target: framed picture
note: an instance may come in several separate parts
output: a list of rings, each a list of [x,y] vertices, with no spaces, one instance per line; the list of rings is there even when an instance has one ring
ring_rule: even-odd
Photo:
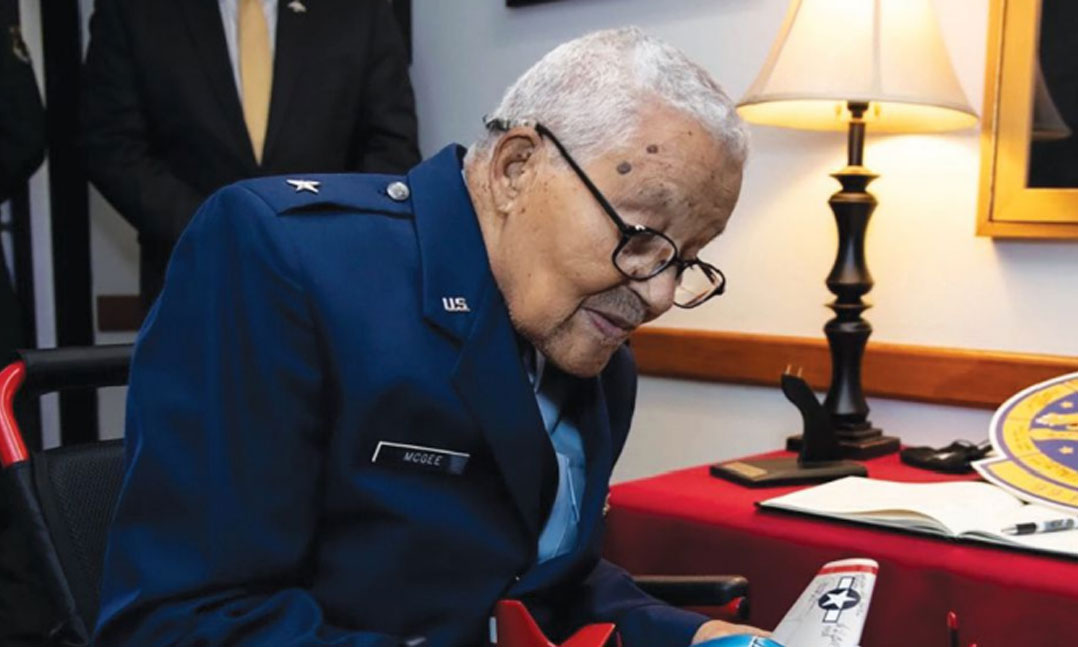
[[[977,234],[1005,238],[1031,238],[1078,239],[1078,79],[1073,62],[1078,55],[1078,44],[1069,29],[1078,28],[1078,4],[1070,0],[991,0],[984,110],[982,121],[982,145]]]

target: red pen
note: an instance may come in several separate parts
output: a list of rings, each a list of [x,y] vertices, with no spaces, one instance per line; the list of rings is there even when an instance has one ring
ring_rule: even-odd
[[[953,611],[949,611],[947,615],[947,622],[949,633],[949,647],[959,647],[958,623],[957,614]]]

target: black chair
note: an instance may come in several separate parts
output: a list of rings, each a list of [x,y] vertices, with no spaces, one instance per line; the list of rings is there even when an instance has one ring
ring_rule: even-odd
[[[40,586],[46,591],[55,619],[46,630],[49,645],[86,645],[99,607],[99,587],[108,524],[121,484],[123,472],[123,445],[121,440],[99,442],[56,448],[31,455],[24,446],[12,406],[15,393],[20,390],[33,396],[61,390],[121,385],[126,383],[132,348],[129,344],[80,348],[20,351],[20,359],[0,372],[0,460],[16,522],[31,539],[32,570],[40,579]]]
[[[99,610],[99,591],[108,527],[123,478],[123,441],[104,441],[57,448],[30,455],[24,446],[12,406],[14,395],[20,388],[35,396],[54,391],[126,384],[132,349],[131,344],[93,347],[22,351],[20,360],[0,371],[0,459],[7,484],[20,512],[22,527],[30,534],[38,573],[55,609],[56,621],[48,631],[48,645],[79,646],[87,645]],[[645,576],[636,578],[637,585],[650,594],[678,606],[709,607],[728,619],[745,620],[748,613],[748,582],[740,576]]]

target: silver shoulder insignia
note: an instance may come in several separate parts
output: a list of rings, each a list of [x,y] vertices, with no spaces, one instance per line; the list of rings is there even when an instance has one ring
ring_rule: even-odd
[[[393,200],[399,202],[407,200],[410,196],[410,189],[404,182],[396,181],[388,185],[386,188],[387,195]]]

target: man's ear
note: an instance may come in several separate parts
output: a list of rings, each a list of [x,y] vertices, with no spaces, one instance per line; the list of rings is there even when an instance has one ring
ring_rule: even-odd
[[[538,159],[536,153],[540,150],[541,140],[537,132],[532,127],[516,127],[505,133],[495,145],[489,168],[491,189],[497,210],[504,212],[508,210],[512,203],[535,177],[535,170]]]

